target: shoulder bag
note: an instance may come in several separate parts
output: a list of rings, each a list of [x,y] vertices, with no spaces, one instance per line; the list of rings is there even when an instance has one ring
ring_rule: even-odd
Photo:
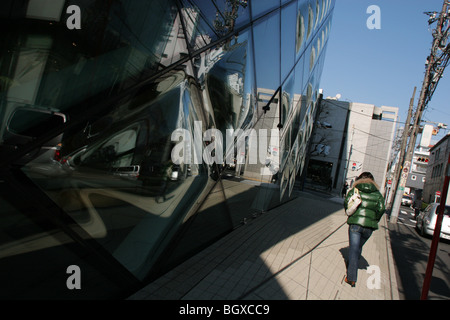
[[[356,188],[354,188],[354,192],[353,194],[350,198],[348,202],[346,213],[347,216],[350,216],[354,214],[358,208],[361,203],[361,198],[359,192],[360,191]]]

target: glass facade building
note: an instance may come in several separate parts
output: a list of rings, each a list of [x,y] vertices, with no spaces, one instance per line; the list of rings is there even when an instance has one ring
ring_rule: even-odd
[[[319,86],[335,0],[263,0],[251,1],[217,0],[7,0],[0,3],[1,28],[6,31],[0,44],[0,282],[0,299],[109,299],[124,298],[245,222],[292,198],[295,179],[303,172],[309,141],[320,96]]]

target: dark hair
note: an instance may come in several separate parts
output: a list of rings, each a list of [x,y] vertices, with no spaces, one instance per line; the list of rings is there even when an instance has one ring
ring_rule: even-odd
[[[368,179],[366,178],[373,180],[373,181],[375,180],[373,176],[370,172],[363,172],[361,175],[356,178],[356,180],[364,179]]]

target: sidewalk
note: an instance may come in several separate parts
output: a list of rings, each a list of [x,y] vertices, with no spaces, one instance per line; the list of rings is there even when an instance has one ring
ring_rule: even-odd
[[[348,251],[348,228],[341,198],[325,198],[305,192],[298,192],[299,197],[260,216],[237,229],[128,298],[134,300],[292,300],[398,300],[399,296],[388,231],[386,214],[380,221],[379,227],[365,245],[362,254],[356,287],[352,288],[342,280],[346,272],[344,259]],[[374,281],[376,270],[380,271],[379,283]]]

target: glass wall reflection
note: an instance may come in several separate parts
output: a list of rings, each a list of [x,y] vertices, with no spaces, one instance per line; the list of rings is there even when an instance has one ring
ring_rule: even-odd
[[[166,0],[162,1],[55,1],[52,6],[33,0],[27,0],[19,7],[6,0],[1,6],[1,26],[10,30],[0,45],[0,150],[2,166],[9,169],[0,173],[0,181],[11,181],[12,189],[4,191],[33,201],[35,208],[11,200],[3,207],[0,263],[10,272],[22,272],[16,266],[44,256],[54,256],[64,262],[55,264],[61,269],[65,262],[73,259],[75,265],[88,252],[94,257],[85,263],[96,272],[107,265],[111,271],[100,281],[112,288],[109,292],[90,291],[89,297],[119,296],[163,273],[225,234],[295,196],[294,185],[303,170],[319,96],[318,91],[333,7],[333,1],[227,1]],[[13,297],[21,299],[21,292],[34,292],[30,286],[46,288],[46,276],[34,278],[16,275],[17,287]],[[80,11],[80,29],[68,29],[66,21],[75,18],[65,10],[70,5],[77,5]],[[76,248],[77,258],[68,253],[67,246]],[[66,271],[49,266],[48,273]],[[121,274],[120,281],[110,279],[116,273]],[[40,262],[40,268],[45,270],[46,260]]]

